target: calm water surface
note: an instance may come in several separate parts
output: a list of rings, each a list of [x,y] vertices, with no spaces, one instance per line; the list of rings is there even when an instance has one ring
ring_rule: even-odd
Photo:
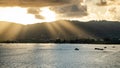
[[[0,68],[120,68],[120,46],[118,45],[105,45],[81,44],[0,44]],[[95,47],[104,48],[104,46],[108,46],[107,47],[104,51],[94,50]],[[73,50],[76,48],[78,48],[81,50],[77,51]],[[112,47],[115,46],[115,48]]]

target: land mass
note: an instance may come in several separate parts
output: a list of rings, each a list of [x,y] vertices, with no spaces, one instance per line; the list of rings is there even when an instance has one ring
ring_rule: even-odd
[[[7,22],[0,22],[0,42],[7,43],[12,43],[10,42],[17,43],[104,43],[108,44],[106,43],[112,44],[110,43],[116,44],[114,43],[119,44],[120,42],[120,22],[116,21],[104,21],[106,20],[98,21],[92,21],[86,22],[74,21],[64,20],[61,20],[53,22],[46,23],[48,22],[40,23],[25,25],[19,24]]]

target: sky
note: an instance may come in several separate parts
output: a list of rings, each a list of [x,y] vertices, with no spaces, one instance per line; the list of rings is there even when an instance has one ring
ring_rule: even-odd
[[[58,20],[77,20],[82,21],[99,20],[103,20],[116,21],[120,21],[120,13],[119,15],[120,9],[120,0],[0,0],[0,21],[3,21],[12,22],[24,24],[30,24],[44,22],[50,22]]]

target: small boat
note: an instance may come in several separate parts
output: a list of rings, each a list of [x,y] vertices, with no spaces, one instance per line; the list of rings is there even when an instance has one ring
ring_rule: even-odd
[[[112,48],[115,48],[115,46],[112,46]]]
[[[106,46],[103,48],[108,48]]]
[[[76,50],[80,50],[77,48],[73,49]]]
[[[95,50],[105,50],[102,48],[95,48]]]

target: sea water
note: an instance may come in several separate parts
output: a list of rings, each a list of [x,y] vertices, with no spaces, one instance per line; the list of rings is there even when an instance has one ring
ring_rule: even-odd
[[[120,46],[118,45],[107,45],[89,44],[55,44],[51,43],[47,44],[38,43],[34,43],[28,44],[30,43],[24,44],[19,43],[17,44],[0,44],[0,68],[120,68]],[[105,50],[95,50],[95,48],[101,48]],[[75,50],[73,49],[77,48],[80,50]],[[103,48],[106,47],[108,48]]]

